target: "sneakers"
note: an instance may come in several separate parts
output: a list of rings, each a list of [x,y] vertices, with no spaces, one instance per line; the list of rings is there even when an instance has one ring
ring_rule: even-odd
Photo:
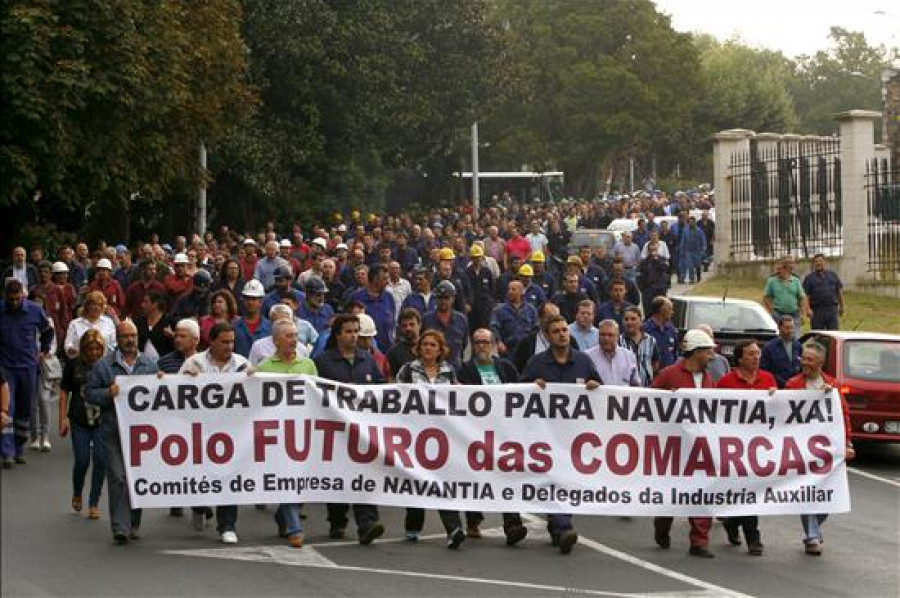
[[[762,556],[763,552],[763,547],[762,543],[758,542],[749,543],[748,549],[748,553],[752,556]]]
[[[49,441],[49,436],[45,434],[41,439],[40,448],[41,452],[50,452],[52,448],[51,444]]]
[[[822,543],[818,540],[811,540],[806,542],[805,549],[806,554],[814,556],[821,556],[822,552]]]
[[[88,512],[88,519],[95,520],[100,520],[100,510],[98,506],[90,506]]]
[[[329,538],[334,540],[345,539],[346,531],[344,527],[331,526],[329,530]]]
[[[723,522],[723,527],[726,531],[728,542],[733,546],[741,546],[740,529],[735,525],[729,522]]]
[[[509,527],[506,531],[506,542],[508,546],[513,546],[524,539],[527,535],[528,531],[524,525],[519,524],[514,526]]]
[[[564,555],[569,554],[578,540],[578,535],[575,531],[570,529],[559,535],[558,542],[560,553]]]
[[[73,511],[78,512],[82,511],[83,504],[83,500],[81,496],[73,496],[71,500],[71,504]]]
[[[371,524],[364,529],[360,530],[361,533],[358,533],[358,540],[360,545],[370,545],[374,540],[383,535],[385,528],[383,524],[376,522]]]
[[[466,538],[466,534],[463,531],[461,527],[457,527],[448,535],[447,540],[447,548],[453,550],[458,549],[463,542]]]
[[[714,558],[715,555],[705,547],[699,546],[691,546],[689,549],[689,555],[702,558]]]
[[[301,533],[296,533],[288,536],[288,544],[293,548],[299,549],[302,548],[303,542],[303,537]]]
[[[466,534],[467,538],[475,539],[479,539],[483,538],[479,523],[471,523],[467,525],[466,530]]]
[[[221,533],[221,542],[224,544],[228,544],[232,545],[238,543],[238,537],[234,531],[226,531]]]
[[[41,443],[39,438],[35,437],[29,442],[28,446],[29,450],[35,451],[39,451],[41,448]]]
[[[192,511],[191,524],[195,531],[201,532],[205,529],[208,521],[206,515],[203,511]]]
[[[404,535],[406,541],[411,542],[419,542],[419,532],[413,531],[406,531]]]

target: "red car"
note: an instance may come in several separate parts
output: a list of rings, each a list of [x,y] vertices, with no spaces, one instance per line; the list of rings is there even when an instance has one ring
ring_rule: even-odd
[[[803,337],[801,341],[813,338],[822,343],[828,350],[824,371],[835,377],[849,405],[853,440],[861,442],[900,442],[900,335],[864,332],[812,331]]]

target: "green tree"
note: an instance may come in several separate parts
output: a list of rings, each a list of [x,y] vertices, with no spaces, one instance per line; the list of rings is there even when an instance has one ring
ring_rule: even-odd
[[[4,1],[0,5],[0,99],[5,109],[0,125],[0,205],[21,206],[38,191],[53,210],[67,210],[84,215],[88,206],[122,208],[126,197],[137,191],[147,200],[159,200],[187,185],[196,188],[204,175],[197,166],[197,153],[201,140],[214,145],[232,125],[250,112],[256,100],[245,80],[246,51],[239,34],[241,8],[237,0],[146,2],[139,0]]]
[[[793,73],[789,86],[799,121],[800,132],[825,135],[836,132],[838,128],[833,116],[840,112],[852,109],[882,110],[880,78],[882,72],[888,65],[888,56],[885,48],[868,45],[864,33],[849,31],[840,27],[832,27],[830,33],[830,47],[811,56],[800,56],[791,62]]]
[[[566,0],[550,0],[543,2],[502,1],[496,5],[495,18],[508,28],[513,59],[521,64],[522,89],[511,101],[495,106],[486,123],[485,139],[491,139],[493,159],[502,167],[517,169],[524,163],[541,170],[555,165],[566,172],[568,190],[576,195],[594,195],[608,171],[622,156],[661,153],[675,157],[684,147],[686,130],[690,128],[700,71],[697,55],[688,35],[673,31],[668,17],[657,12],[653,3],[645,0],[581,2]]]

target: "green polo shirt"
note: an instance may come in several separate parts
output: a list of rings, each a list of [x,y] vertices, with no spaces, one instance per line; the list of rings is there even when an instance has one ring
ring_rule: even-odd
[[[267,373],[300,374],[317,375],[317,369],[315,364],[311,359],[305,358],[296,358],[291,362],[286,362],[281,360],[277,354],[264,360],[257,366],[256,370],[260,372]]]
[[[799,312],[800,302],[805,295],[800,279],[792,275],[789,279],[785,280],[776,275],[770,277],[767,281],[764,292],[765,296],[772,299],[774,310],[782,313],[791,314],[795,314]]]

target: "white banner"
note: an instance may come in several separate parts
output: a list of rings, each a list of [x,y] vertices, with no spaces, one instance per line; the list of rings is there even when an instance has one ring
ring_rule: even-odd
[[[603,387],[588,393],[583,386],[550,384],[542,391],[534,383],[494,386],[346,385],[315,377],[257,375],[141,376],[119,377],[118,418],[133,507],[155,507],[236,504],[333,502],[486,511],[558,512],[611,515],[712,515],[830,513],[850,510],[844,459],[845,443],[841,402],[836,392],[780,391],[771,396],[765,391],[688,390],[669,392],[643,388]]]

